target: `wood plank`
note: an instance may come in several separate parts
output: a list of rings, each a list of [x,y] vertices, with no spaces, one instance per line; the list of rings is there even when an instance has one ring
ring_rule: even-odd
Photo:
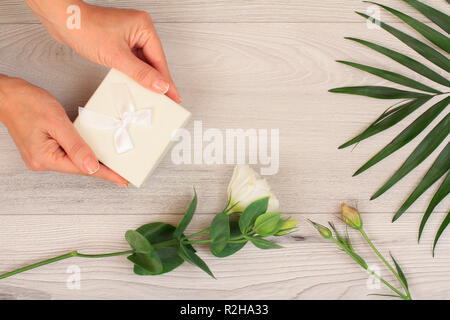
[[[133,274],[131,265],[124,256],[104,259],[75,259],[63,261],[11,277],[0,281],[0,298],[73,299],[220,299],[320,299],[374,299],[378,297],[368,297],[367,293],[386,293],[387,289],[368,290],[366,286],[368,275],[354,263],[335,246],[319,236],[303,219],[310,218],[324,224],[331,219],[343,230],[343,226],[334,218],[331,210],[329,214],[316,214],[294,215],[300,222],[298,232],[275,240],[286,248],[278,250],[259,250],[250,244],[232,257],[221,259],[213,257],[204,245],[197,246],[199,252],[219,279],[214,280],[192,265],[184,264],[172,273],[155,277],[141,277]],[[2,215],[0,233],[0,270],[4,271],[75,249],[88,253],[99,253],[126,250],[127,245],[123,235],[126,230],[150,222],[162,221],[176,224],[180,217],[173,215],[123,215],[115,216],[93,215]],[[389,224],[390,215],[384,214],[373,215],[362,212],[367,232],[383,254],[393,253],[407,275],[413,297],[417,299],[450,299],[450,275],[448,271],[450,260],[450,242],[444,238],[439,245],[436,257],[432,259],[430,249],[433,233],[442,219],[442,215],[433,216],[421,244],[416,245],[418,215],[410,214],[401,219],[401,223]],[[388,272],[356,233],[351,229],[350,234],[357,251],[370,265],[379,267],[383,277],[392,280]],[[68,277],[67,268],[74,265],[81,269],[81,290],[71,290],[66,287]],[[188,234],[209,226],[213,214],[196,216],[189,227]]]
[[[131,8],[148,11],[156,22],[342,22],[349,23],[360,22],[361,18],[354,14],[354,10],[366,11],[371,5],[363,3],[359,0],[331,1],[304,0],[300,1],[296,0],[254,0],[250,1],[234,0],[181,0],[177,1],[163,0],[154,1],[140,0],[129,1],[125,0],[96,0],[87,2],[94,4],[122,8]],[[38,23],[37,19],[30,11],[23,1],[17,0],[3,0],[0,4],[0,23]],[[382,3],[419,18],[423,21],[427,20],[404,2],[394,0],[383,0]],[[423,0],[423,2],[445,12],[449,13],[449,7],[445,0]],[[395,18],[382,11],[381,17],[386,21],[397,21]]]
[[[267,177],[281,200],[283,212],[329,212],[329,202],[354,199],[363,211],[393,213],[421,178],[437,154],[429,159],[386,194],[375,201],[368,201],[371,195],[394,171],[418,143],[418,139],[363,175],[351,179],[352,173],[412,120],[418,112],[396,128],[362,143],[354,150],[337,151],[337,146],[359,132],[389,106],[391,102],[326,93],[329,88],[347,85],[374,84],[383,85],[387,82],[335,63],[335,59],[350,59],[404,73],[418,79],[412,72],[362,47],[344,40],[345,35],[369,38],[406,53],[413,53],[383,32],[371,31],[344,24],[252,24],[178,24],[158,26],[176,82],[184,99],[183,104],[192,112],[194,120],[202,120],[204,129],[217,128],[223,132],[228,128],[278,128],[280,132],[280,169],[278,175]],[[198,212],[203,213],[220,210],[226,198],[225,191],[232,169],[232,165],[174,165],[169,154],[143,188],[122,190],[91,178],[67,176],[53,173],[35,173],[26,170],[5,128],[0,126],[0,168],[2,213],[53,214],[79,213],[106,214],[182,213],[195,185],[202,198]],[[84,60],[67,48],[56,43],[38,25],[1,25],[0,30],[0,72],[24,78],[50,91],[64,104],[69,114],[74,117],[77,106],[85,104],[107,70]],[[432,194],[431,189],[413,205],[412,212],[424,211]],[[448,211],[448,202],[444,201],[436,210],[442,212]],[[193,121],[187,127],[192,133]]]

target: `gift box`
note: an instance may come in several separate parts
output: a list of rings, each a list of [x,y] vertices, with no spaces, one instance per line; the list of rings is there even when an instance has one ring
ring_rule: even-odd
[[[112,68],[87,103],[84,108],[79,107],[79,114],[74,123],[75,127],[86,142],[92,149],[100,161],[134,185],[139,188],[153,171],[170,147],[172,137],[176,130],[184,126],[190,117],[190,113],[165,95],[155,93],[143,87],[124,74]]]

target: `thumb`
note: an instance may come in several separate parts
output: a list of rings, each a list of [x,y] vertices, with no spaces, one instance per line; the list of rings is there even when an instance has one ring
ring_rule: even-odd
[[[64,150],[68,156],[75,165],[82,173],[90,175],[94,174],[99,170],[100,166],[99,162],[93,151],[91,149],[84,141],[68,118],[65,120],[60,122],[53,132],[53,137]]]
[[[116,62],[113,67],[126,74],[144,87],[153,91],[160,94],[165,94],[169,89],[169,80],[160,73],[154,68],[137,57],[129,50],[125,50],[120,57]]]

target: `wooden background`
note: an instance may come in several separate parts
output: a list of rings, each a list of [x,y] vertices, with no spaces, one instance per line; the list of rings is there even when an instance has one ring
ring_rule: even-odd
[[[198,251],[219,279],[214,281],[196,267],[185,264],[172,273],[156,277],[140,277],[133,274],[131,264],[123,257],[94,260],[73,259],[47,266],[0,281],[0,299],[47,298],[53,299],[110,298],[142,299],[367,299],[367,293],[386,293],[385,289],[367,290],[368,275],[333,245],[318,236],[303,218],[311,218],[324,224],[329,220],[335,221],[340,202],[349,201],[361,211],[368,232],[383,253],[392,251],[406,272],[414,298],[450,299],[450,233],[443,234],[435,259],[431,257],[432,238],[449,207],[448,199],[443,202],[432,217],[421,243],[417,244],[417,231],[421,217],[437,185],[418,200],[398,222],[391,224],[392,215],[418,182],[441,149],[387,193],[375,201],[369,201],[370,195],[393,173],[426,132],[408,146],[357,178],[351,178],[352,173],[377,150],[416,117],[417,112],[400,125],[351,149],[338,151],[337,146],[359,132],[392,103],[387,101],[330,94],[327,89],[344,85],[385,84],[382,80],[334,62],[337,58],[351,60],[401,72],[417,79],[415,74],[376,53],[343,39],[344,36],[355,36],[379,42],[414,56],[418,56],[384,31],[369,29],[354,10],[366,11],[368,5],[356,0],[225,0],[158,0],[89,1],[103,5],[137,8],[148,11],[152,16],[164,45],[172,72],[183,99],[183,105],[193,113],[193,120],[202,120],[204,128],[280,128],[280,169],[278,174],[267,178],[280,199],[283,212],[299,219],[299,232],[278,240],[285,250],[261,251],[251,245],[228,259],[216,259],[201,245]],[[226,187],[232,171],[232,165],[173,165],[169,154],[143,187],[122,189],[93,178],[27,171],[5,127],[0,125],[0,272],[75,249],[88,253],[106,252],[128,248],[123,236],[125,231],[148,222],[161,221],[177,224],[191,197],[194,184],[200,197],[198,211],[188,231],[194,232],[208,226],[214,213],[222,209],[226,200]],[[21,77],[48,90],[55,95],[73,118],[77,107],[84,104],[108,70],[78,57],[74,52],[51,39],[21,0],[1,0],[0,5],[0,73]],[[81,290],[71,290],[66,287],[67,267],[74,264],[81,268]],[[382,276],[391,277],[355,233],[351,233],[359,253],[381,268]],[[398,0],[383,0],[384,4],[391,5],[425,21],[421,16]],[[411,30],[383,11],[382,19],[403,30]],[[449,6],[445,0],[423,1],[449,13]]]

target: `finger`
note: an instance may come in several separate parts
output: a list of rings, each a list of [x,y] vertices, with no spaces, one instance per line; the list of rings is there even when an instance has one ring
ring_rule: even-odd
[[[99,169],[93,176],[112,182],[121,187],[128,187],[129,182],[125,179],[109,168],[102,164],[100,164],[100,168]]]
[[[142,46],[142,50],[145,57],[150,64],[164,76],[166,77],[170,84],[170,88],[166,94],[168,96],[175,101],[179,103],[181,100],[180,95],[171,77],[167,62],[163,48],[160,40],[153,26],[145,42]]]
[[[165,79],[157,70],[148,64],[141,60],[136,56],[129,50],[124,50],[121,55],[117,62],[115,62],[113,67],[124,73],[128,75],[143,86],[155,92],[160,94],[164,94],[168,91],[170,86],[170,82]]]
[[[181,99],[173,81],[170,75],[171,74],[167,75],[167,71],[166,74],[164,74],[160,72],[165,78],[165,79],[169,81],[169,89],[166,94],[167,96],[176,102],[179,103],[181,102]],[[141,60],[147,63],[149,63],[149,61],[145,56],[142,48],[133,51],[133,53]]]
[[[52,136],[64,150],[73,163],[82,173],[91,175],[99,171],[100,165],[94,153],[88,145],[84,141],[68,118],[58,122],[53,130],[49,131]]]
[[[50,170],[59,172],[64,173],[85,175],[72,161],[67,155],[56,158],[50,165]],[[128,187],[128,181],[113,171],[102,164],[100,164],[98,171],[90,176],[100,178],[113,183],[121,187]]]

